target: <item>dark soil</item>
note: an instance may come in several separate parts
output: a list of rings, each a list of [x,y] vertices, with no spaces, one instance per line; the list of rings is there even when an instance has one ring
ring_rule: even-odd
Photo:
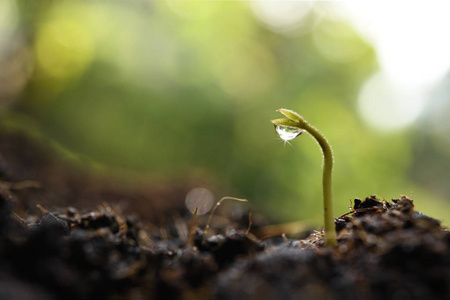
[[[189,240],[189,227],[193,216],[183,208],[186,186],[176,185],[172,188],[130,189],[87,174],[75,175],[65,169],[60,161],[50,159],[46,149],[22,137],[1,134],[0,142],[0,299],[274,299],[450,299],[450,235],[439,221],[415,211],[413,201],[405,197],[387,202],[372,196],[363,200],[355,199],[353,209],[347,214],[335,220],[339,246],[334,249],[325,249],[322,232],[314,232],[305,239],[287,240],[277,237],[262,241],[258,237],[258,229],[266,224],[261,216],[254,216],[250,233],[248,212],[241,208],[221,209],[223,214],[217,217],[206,237],[203,231],[206,220],[199,218]],[[129,206],[125,210],[116,205],[124,202]]]

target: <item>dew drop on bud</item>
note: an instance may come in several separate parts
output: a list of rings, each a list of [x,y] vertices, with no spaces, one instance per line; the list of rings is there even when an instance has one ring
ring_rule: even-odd
[[[276,127],[276,131],[280,138],[286,141],[292,140],[293,139],[300,135],[304,130],[294,127],[292,127],[279,125],[277,126]]]

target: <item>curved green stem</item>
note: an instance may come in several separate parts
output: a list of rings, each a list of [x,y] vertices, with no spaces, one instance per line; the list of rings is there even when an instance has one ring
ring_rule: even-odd
[[[323,200],[324,218],[325,240],[325,245],[328,247],[335,247],[337,244],[337,240],[334,220],[333,211],[333,202],[332,179],[333,157],[333,153],[331,147],[326,139],[315,127],[304,121],[303,126],[302,127],[314,137],[319,144],[323,152],[323,177],[322,181],[323,187]]]
[[[337,240],[333,212],[332,176],[333,160],[333,153],[331,147],[325,137],[320,132],[318,129],[308,123],[304,118],[294,111],[283,109],[277,110],[285,115],[288,119],[278,119],[270,121],[276,126],[282,126],[293,127],[305,130],[313,136],[321,147],[323,154],[323,200],[324,218],[325,240],[325,245],[328,247],[335,247],[337,244]]]

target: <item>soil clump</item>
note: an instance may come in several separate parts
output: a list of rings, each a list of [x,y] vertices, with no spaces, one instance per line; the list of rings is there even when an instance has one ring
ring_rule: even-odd
[[[225,209],[206,237],[203,230],[205,225],[201,219],[194,228],[190,228],[192,214],[174,204],[151,204],[154,210],[148,219],[140,219],[136,213],[143,204],[131,205],[126,212],[114,204],[127,195],[127,191],[97,181],[88,183],[86,178],[73,177],[47,156],[36,146],[21,138],[2,135],[0,141],[0,160],[0,299],[224,299],[448,299],[450,294],[450,234],[437,220],[416,211],[412,200],[405,196],[388,202],[371,195],[363,200],[355,199],[352,211],[334,220],[338,237],[338,246],[333,249],[324,247],[323,232],[314,232],[303,239],[284,240],[280,238],[261,240],[256,232],[268,223],[262,216],[255,217],[251,225],[246,209]],[[175,192],[159,193],[155,198],[168,202],[183,196],[183,188],[177,187]],[[142,191],[129,193],[129,199],[151,197]],[[97,199],[96,207],[86,207],[87,199]],[[97,188],[79,192],[85,184]],[[76,201],[81,194],[85,201]],[[188,239],[190,230],[194,236]]]

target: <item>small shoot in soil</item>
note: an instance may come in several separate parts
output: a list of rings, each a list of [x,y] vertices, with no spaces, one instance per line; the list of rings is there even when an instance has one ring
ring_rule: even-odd
[[[293,111],[285,109],[276,110],[283,114],[286,118],[271,120],[275,127],[276,132],[283,140],[287,141],[295,138],[300,135],[303,131],[306,131],[314,137],[321,147],[323,154],[323,199],[324,217],[325,239],[325,245],[328,247],[335,247],[337,244],[336,233],[333,214],[332,176],[333,159],[333,155],[331,147],[324,136],[313,126],[308,123],[304,118],[297,113]]]
[[[212,209],[209,215],[209,217],[206,225],[205,228],[203,236],[203,240],[205,240],[207,236],[208,231],[210,227],[210,223],[212,219],[214,213],[216,209],[220,206],[223,201],[228,200],[232,200],[242,202],[247,202],[247,200],[233,197],[227,197],[229,196],[225,197],[224,197],[219,200]]]

